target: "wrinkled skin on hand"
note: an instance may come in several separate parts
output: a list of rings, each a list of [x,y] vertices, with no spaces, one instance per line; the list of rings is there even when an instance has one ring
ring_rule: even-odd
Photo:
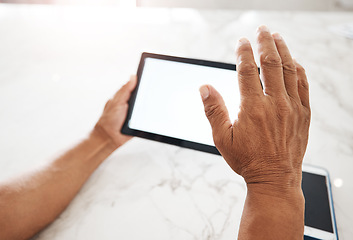
[[[252,48],[248,40],[244,38],[240,40],[236,51],[238,79],[241,98],[240,112],[237,119],[233,124],[230,120],[227,109],[221,96],[212,86],[206,85],[199,88],[204,103],[206,115],[212,127],[214,143],[231,168],[244,178],[249,188],[253,185],[261,185],[268,194],[282,194],[293,188],[298,189],[301,183],[301,167],[307,144],[310,121],[310,112],[308,84],[304,68],[293,59],[282,37],[277,33],[272,35],[265,26],[258,28],[257,39],[259,48],[261,80],[264,88],[262,89],[257,67],[253,55]]]

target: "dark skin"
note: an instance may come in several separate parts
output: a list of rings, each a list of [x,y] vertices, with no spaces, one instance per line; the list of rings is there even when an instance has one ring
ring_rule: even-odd
[[[231,168],[245,179],[248,190],[239,231],[238,239],[302,239],[304,228],[304,200],[300,185],[301,181],[301,165],[307,144],[310,119],[309,92],[304,69],[293,60],[282,38],[277,34],[272,35],[264,26],[258,29],[258,39],[261,68],[264,90],[262,90],[250,43],[245,39],[241,39],[237,48],[237,65],[241,99],[241,107],[238,118],[234,123],[230,122],[227,110],[220,94],[211,86],[204,86],[200,88],[206,114],[213,130],[213,137],[216,146]],[[127,114],[128,100],[137,83],[134,75],[107,103],[100,119],[85,140],[41,168],[5,182],[0,183],[0,239],[28,239],[52,222],[68,205],[95,169],[114,151],[132,137],[122,135],[120,131]]]
[[[277,33],[272,35],[266,26],[260,26],[257,32],[258,51],[260,58],[261,78],[264,88],[261,87],[260,79],[250,43],[246,38],[240,39],[236,52],[239,88],[241,96],[241,104],[238,118],[233,124],[230,120],[227,109],[221,96],[212,86],[202,86],[200,90],[205,108],[205,112],[212,128],[215,145],[231,168],[245,179],[248,190],[239,232],[239,239],[303,239],[304,225],[304,199],[301,187],[301,167],[308,140],[308,136],[310,121],[310,112],[308,84],[304,70],[292,57],[282,37]]]

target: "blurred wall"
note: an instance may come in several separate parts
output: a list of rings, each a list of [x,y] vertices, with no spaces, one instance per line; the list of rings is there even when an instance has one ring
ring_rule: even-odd
[[[346,10],[351,11],[353,10],[353,0],[0,0],[0,3],[14,3],[37,4],[48,4],[71,5],[103,5],[126,6],[151,7],[201,8],[224,9],[235,9],[246,10],[250,9],[255,10],[293,10],[316,11]]]
[[[209,8],[219,8],[248,9],[271,10],[315,10],[319,11],[340,10],[349,10],[353,8],[353,0],[137,0],[137,5],[143,7],[176,7]]]

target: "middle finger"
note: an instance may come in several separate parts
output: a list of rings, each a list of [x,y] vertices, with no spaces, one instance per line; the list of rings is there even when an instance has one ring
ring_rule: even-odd
[[[278,52],[273,38],[269,30],[266,26],[260,26],[258,29],[257,40],[259,45],[258,50],[260,58],[261,76],[263,83],[264,87],[264,91],[266,94],[274,97],[279,96],[287,95],[284,83],[283,75],[283,71],[281,58]]]

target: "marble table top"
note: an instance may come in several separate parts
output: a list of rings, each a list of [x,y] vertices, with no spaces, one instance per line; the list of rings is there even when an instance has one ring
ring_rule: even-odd
[[[107,99],[136,71],[140,54],[144,51],[234,63],[234,50],[237,39],[246,35],[254,45],[256,26],[266,24],[274,31],[280,32],[287,42],[293,54],[306,68],[310,85],[312,116],[309,144],[304,162],[324,167],[331,173],[334,202],[340,239],[353,239],[353,209],[353,41],[329,31],[331,25],[353,22],[353,12],[278,12],[176,9],[122,9],[111,7],[78,7],[1,4],[0,10],[0,180],[7,178],[36,167],[53,158],[87,135],[98,118]],[[246,189],[242,178],[233,173],[221,157],[146,140],[135,138],[115,152],[98,168],[66,210],[59,216],[57,220],[37,235],[34,239],[155,239],[235,239],[237,235]]]

